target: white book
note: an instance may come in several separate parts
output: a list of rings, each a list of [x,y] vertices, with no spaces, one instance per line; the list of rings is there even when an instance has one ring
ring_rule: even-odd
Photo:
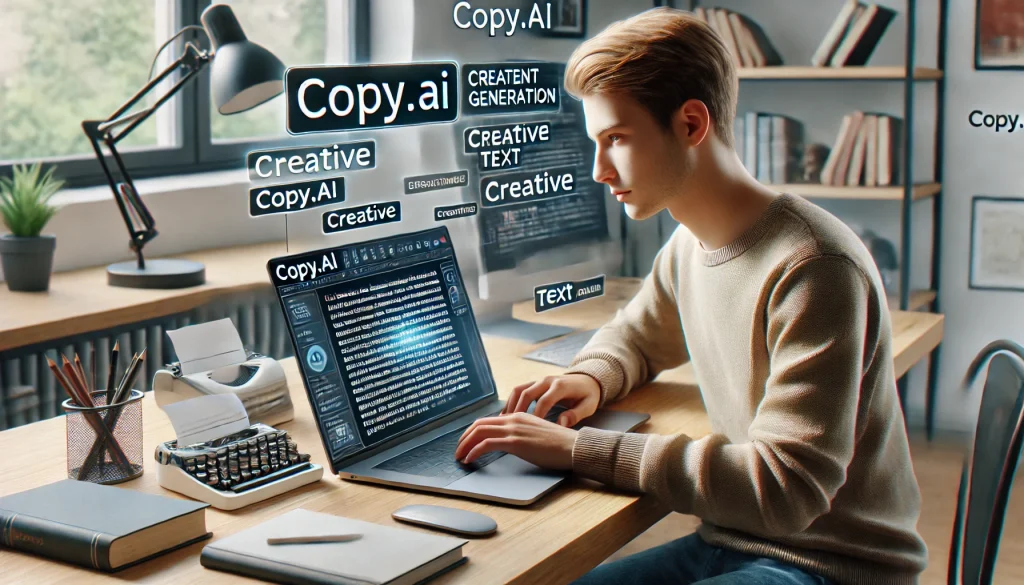
[[[872,115],[867,121],[866,129],[867,129],[866,137],[864,183],[865,186],[873,187],[878,185],[878,128],[880,115]]]
[[[413,585],[465,562],[462,549],[467,540],[377,524],[304,509],[294,509],[260,524],[214,541],[202,550],[199,561],[204,567],[249,576],[263,581],[341,585]],[[346,542],[275,545],[267,544],[267,538],[360,533],[362,538]]]
[[[846,180],[846,185],[853,186],[861,185],[862,181],[862,175],[865,165],[869,121],[873,116],[869,115],[865,115],[860,126],[854,145]]]
[[[812,57],[812,65],[817,66],[824,66],[828,64],[832,55],[842,40],[845,32],[859,4],[858,0],[849,0],[842,7],[835,20]]]

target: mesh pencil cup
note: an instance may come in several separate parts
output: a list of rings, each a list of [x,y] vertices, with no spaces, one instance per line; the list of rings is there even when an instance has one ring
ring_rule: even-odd
[[[111,406],[106,405],[105,390],[91,392],[94,407],[83,407],[67,399],[62,404],[66,417],[67,443],[67,471],[70,479],[102,484],[114,484],[137,478],[143,474],[142,391],[133,389],[127,399]]]

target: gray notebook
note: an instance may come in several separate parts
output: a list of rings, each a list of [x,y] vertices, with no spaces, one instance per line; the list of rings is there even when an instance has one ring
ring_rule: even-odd
[[[452,537],[381,525],[303,509],[295,509],[251,528],[210,543],[201,551],[200,562],[205,567],[244,575],[271,582],[291,584],[358,585],[412,585],[424,582],[465,562],[462,549],[467,540]],[[362,538],[347,542],[274,545],[267,545],[267,538],[362,533]]]

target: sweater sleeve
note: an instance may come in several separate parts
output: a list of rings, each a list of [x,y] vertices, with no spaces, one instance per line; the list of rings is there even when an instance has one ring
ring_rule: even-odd
[[[632,390],[654,379],[661,371],[679,366],[689,360],[675,292],[676,258],[677,241],[675,235],[659,252],[655,258],[650,274],[645,278],[639,291],[624,308],[618,311],[613,319],[599,329],[578,355],[565,373],[581,373],[589,375],[599,382],[601,393],[600,405],[623,398]]]
[[[871,300],[867,276],[847,258],[834,256],[814,256],[786,272],[768,300],[766,330],[770,369],[762,402],[748,431],[748,441],[737,445],[718,433],[695,440],[683,434],[673,436],[626,434],[586,428],[579,432],[573,452],[574,472],[625,489],[654,494],[678,512],[692,514],[713,524],[767,537],[798,533],[830,509],[831,501],[846,479],[846,471],[853,455],[861,379],[877,348],[879,310]]]

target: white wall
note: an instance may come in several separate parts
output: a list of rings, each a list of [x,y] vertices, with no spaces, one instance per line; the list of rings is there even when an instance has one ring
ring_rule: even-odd
[[[957,384],[970,361],[985,344],[1003,337],[1024,344],[1024,292],[1005,292],[970,290],[967,285],[969,271],[971,198],[975,195],[1024,197],[1024,169],[1021,165],[1024,143],[1020,134],[995,133],[968,125],[968,116],[975,108],[987,112],[1024,113],[1020,98],[1024,91],[1024,71],[977,71],[972,68],[975,18],[974,2],[951,2],[949,23],[946,114],[943,229],[941,276],[942,310],[946,315],[946,332],[940,363],[940,391],[938,420],[944,425],[968,428],[975,423],[981,395],[976,391],[966,395],[958,390]]]

